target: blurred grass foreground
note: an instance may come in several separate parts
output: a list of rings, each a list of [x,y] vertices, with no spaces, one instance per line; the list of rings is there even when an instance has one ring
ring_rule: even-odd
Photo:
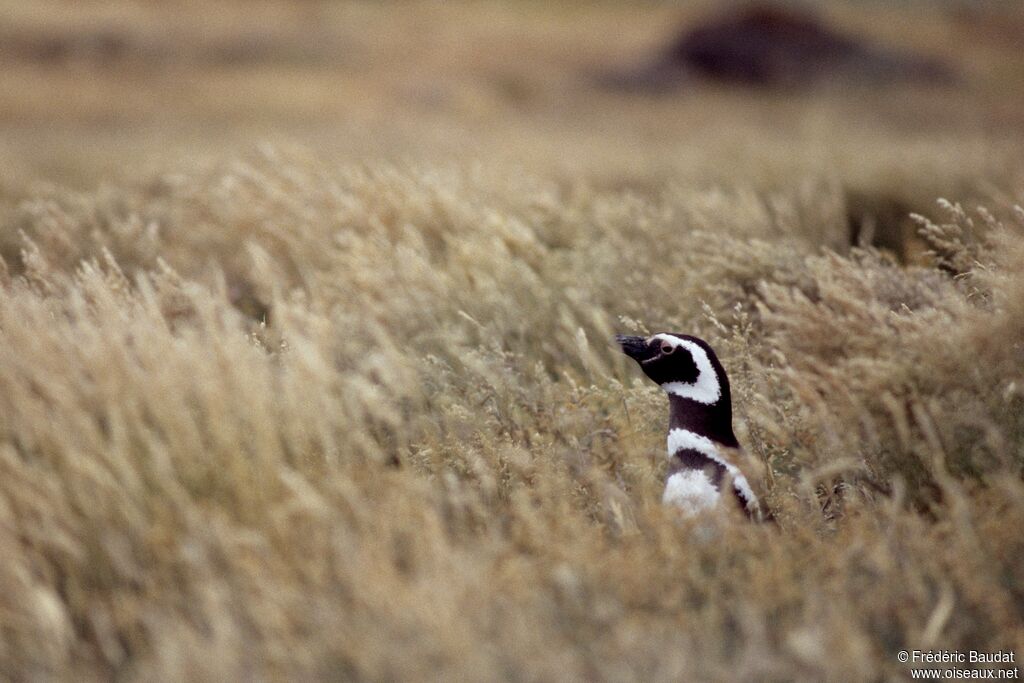
[[[386,680],[907,681],[899,650],[1024,651],[1024,149],[1024,14],[1016,3],[860,2],[770,4],[231,1],[227,2],[3,2],[0,27],[0,678],[7,680]],[[614,332],[686,331],[709,339],[731,374],[740,441],[766,465],[762,483],[779,524],[683,523],[662,505],[664,400],[610,344]]]

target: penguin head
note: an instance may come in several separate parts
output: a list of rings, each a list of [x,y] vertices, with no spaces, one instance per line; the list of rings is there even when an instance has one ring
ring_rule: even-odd
[[[636,361],[647,376],[670,394],[708,405],[715,405],[725,396],[728,401],[728,381],[723,368],[710,346],[702,340],[695,337],[681,334],[660,333],[647,337],[620,335],[615,338],[624,353]]]

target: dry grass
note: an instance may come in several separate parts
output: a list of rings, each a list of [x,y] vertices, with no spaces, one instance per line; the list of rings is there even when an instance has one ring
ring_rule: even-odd
[[[13,679],[702,680],[905,680],[900,649],[1024,650],[1024,482],[1024,217],[1018,141],[996,117],[982,130],[956,123],[953,111],[1000,112],[996,95],[908,94],[951,107],[911,133],[884,93],[865,124],[864,105],[825,94],[794,100],[730,93],[641,101],[585,89],[559,94],[571,59],[556,50],[557,68],[529,61],[512,95],[495,95],[476,70],[456,73],[440,112],[404,107],[385,83],[367,97],[366,111],[395,111],[393,128],[353,115],[305,129],[290,123],[308,100],[263,126],[221,138],[216,107],[179,103],[201,123],[184,131],[103,96],[97,106],[140,124],[137,150],[85,125],[9,143],[0,186],[2,278],[0,317],[0,675]],[[688,330],[716,346],[733,379],[740,441],[765,461],[776,527],[720,521],[687,526],[661,507],[664,401],[609,344],[614,331]],[[910,266],[874,249],[850,249],[850,192],[877,195],[925,213]],[[485,42],[541,24],[540,43],[562,36],[581,10],[514,12],[489,5],[469,11],[470,34]],[[25,130],[35,99],[9,94],[7,129]],[[599,7],[584,14],[595,28],[622,21],[622,8]],[[54,170],[65,136],[85,143]],[[531,103],[512,115],[501,98],[526,93]],[[323,56],[286,53],[318,73]],[[196,138],[211,141],[206,154],[180,153]],[[219,45],[217,23],[192,46]],[[383,20],[368,7],[328,10]],[[177,143],[158,155],[154,129]],[[150,26],[144,6],[128,27]],[[971,203],[934,203],[938,192]],[[459,47],[439,54],[462,66]]]

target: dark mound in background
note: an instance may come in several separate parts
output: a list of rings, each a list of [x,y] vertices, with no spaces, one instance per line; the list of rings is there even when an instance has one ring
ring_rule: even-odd
[[[868,44],[832,28],[811,12],[767,4],[755,3],[730,10],[684,31],[661,55],[645,68],[629,76],[613,79],[623,85],[663,87],[697,78],[718,82],[771,87],[805,86],[837,80],[866,82],[874,84],[914,81],[926,83],[941,83],[953,80],[953,71],[941,61]]]

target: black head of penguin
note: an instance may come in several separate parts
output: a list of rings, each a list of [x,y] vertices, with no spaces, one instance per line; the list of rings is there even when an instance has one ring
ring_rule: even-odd
[[[670,427],[687,429],[730,447],[737,445],[731,423],[731,396],[728,378],[723,367],[711,347],[701,339],[689,335],[660,333],[649,337],[619,335],[615,338],[624,353],[636,361],[647,376],[666,391],[670,400]]]
[[[693,383],[698,379],[700,372],[691,351],[673,340],[683,340],[698,341],[691,337],[673,334],[658,334],[647,338],[636,336],[617,335],[616,339],[625,354],[636,361],[647,376],[657,384],[662,385],[670,382]]]

